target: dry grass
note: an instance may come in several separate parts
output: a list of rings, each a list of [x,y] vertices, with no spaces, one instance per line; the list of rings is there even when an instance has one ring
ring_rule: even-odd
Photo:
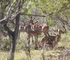
[[[46,51],[47,50],[44,51],[45,59],[48,60],[46,59],[53,60],[58,60],[58,56],[60,55],[61,51],[59,50],[52,50]],[[42,60],[42,50],[31,50],[31,60]],[[27,55],[26,57],[25,51],[20,50],[19,52],[15,52],[15,58],[13,59],[18,60],[27,60]],[[0,52],[0,60],[6,60],[9,54],[9,52]]]
[[[51,60],[58,60],[58,57],[60,54],[61,53],[65,50],[55,49],[57,50],[51,50],[47,51],[47,50],[44,51],[45,59],[48,60],[48,59]],[[66,48],[70,50],[70,37],[69,39],[70,35],[70,32],[66,34],[63,34],[61,40],[58,45],[58,47],[64,46]],[[31,49],[31,60],[42,60],[42,50],[37,50]],[[16,51],[15,54],[15,60],[27,60],[27,57],[24,50],[18,50],[20,51]],[[9,52],[4,51],[0,51],[0,60],[6,60],[9,54]],[[23,34],[22,32],[21,34],[20,38],[21,36],[20,40],[17,41],[20,42],[23,44],[22,41],[23,43],[26,38],[27,34],[25,33]],[[43,33],[42,36],[39,36],[39,42],[43,37]],[[70,58],[68,59],[66,60],[70,60]],[[17,46],[18,47],[18,43]],[[20,43],[20,45],[21,45],[21,44]],[[17,48],[17,49],[18,49],[19,48]]]

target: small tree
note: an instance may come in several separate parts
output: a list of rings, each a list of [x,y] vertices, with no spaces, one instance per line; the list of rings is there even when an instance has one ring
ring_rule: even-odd
[[[14,60],[14,55],[16,46],[16,42],[18,35],[19,30],[19,26],[20,14],[20,10],[22,7],[21,0],[18,1],[14,0],[10,7],[9,8],[5,17],[1,20],[0,19],[0,23],[4,26],[4,28],[7,32],[11,40],[11,44],[10,55],[7,60]],[[12,20],[15,18],[15,26],[14,31],[11,30],[7,25],[8,22],[10,17],[11,17],[12,13],[11,10],[15,2],[17,2],[17,8],[16,12],[17,12],[15,17],[14,16]],[[23,1],[24,3],[24,0]]]

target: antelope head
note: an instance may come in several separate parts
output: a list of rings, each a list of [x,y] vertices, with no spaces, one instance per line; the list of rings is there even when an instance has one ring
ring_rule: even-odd
[[[61,31],[63,30],[58,29],[58,33],[60,34],[64,34],[66,32]]]

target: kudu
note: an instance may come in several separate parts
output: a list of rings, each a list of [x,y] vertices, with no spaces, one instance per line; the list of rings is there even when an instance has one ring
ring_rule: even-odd
[[[19,28],[25,30],[28,35],[28,38],[29,40],[31,36],[35,36],[35,46],[37,46],[38,38],[39,35],[41,35],[42,31],[46,37],[48,35],[49,27],[48,25],[43,23],[41,24],[34,24],[33,20],[31,20],[30,19],[29,24],[27,24],[24,26],[23,26]]]
[[[31,26],[31,30],[35,32],[33,33],[32,33],[35,37],[35,43],[37,47],[38,40],[38,36],[41,35],[42,31],[46,37],[47,35],[48,37],[49,33],[48,35],[49,27],[47,24],[43,23],[37,23],[37,24],[32,21],[34,20],[30,20],[30,22],[29,22]]]
[[[63,33],[64,33],[62,30],[58,30],[58,34],[54,36],[50,36],[49,34],[49,36],[45,36],[40,43],[37,44],[37,48],[43,48],[44,43],[47,49],[49,46],[50,48],[54,48],[58,43],[60,41],[61,35]]]

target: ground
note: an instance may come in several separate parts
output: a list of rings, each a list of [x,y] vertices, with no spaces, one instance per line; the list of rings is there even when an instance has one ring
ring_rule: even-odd
[[[60,58],[61,59],[62,57],[62,60],[64,60],[64,57],[66,57],[66,60],[70,60],[70,56],[69,58],[70,54],[70,40],[69,35],[70,37],[70,32],[69,32],[65,34],[62,34],[62,36],[60,42],[58,44],[57,48],[52,50],[44,50],[44,52],[45,60],[58,60]],[[22,32],[20,37],[22,38],[19,40],[18,40],[20,45],[22,45],[23,47],[22,47],[23,49],[21,49],[17,48],[17,47],[21,47],[20,46],[17,44],[16,49],[15,56],[15,60],[27,60],[27,57],[24,50],[24,47],[23,45],[25,45],[23,44],[25,43],[21,44],[21,40],[22,42],[25,42],[23,41],[27,38],[23,36],[23,33]],[[31,60],[42,60],[43,59],[42,54],[43,50],[34,50],[32,47],[31,49]],[[9,51],[0,51],[0,60],[6,60],[9,55]],[[39,42],[41,40],[42,36],[39,36]],[[26,36],[26,33],[24,33],[24,35]],[[19,49],[19,50],[18,51],[18,49]]]

